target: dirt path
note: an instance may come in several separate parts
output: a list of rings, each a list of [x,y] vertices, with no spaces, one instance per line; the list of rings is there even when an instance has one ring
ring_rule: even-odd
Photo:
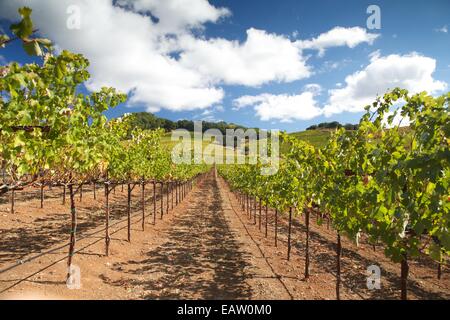
[[[149,226],[147,231],[141,232],[138,219],[134,219],[132,243],[126,242],[126,230],[116,229],[113,239],[110,258],[103,255],[103,242],[100,234],[100,241],[75,256],[74,263],[80,267],[82,288],[77,290],[69,290],[64,283],[65,259],[2,294],[0,298],[17,298],[122,299],[256,299],[271,298],[288,299],[292,297],[274,273],[254,242],[249,238],[245,238],[244,226],[235,213],[224,190],[219,190],[216,180],[211,173],[206,180],[195,187],[182,204],[174,209],[154,226]],[[59,255],[50,255],[22,266],[0,279],[0,283],[3,288],[51,263],[65,254],[63,250]]]
[[[335,277],[333,273],[333,233],[325,228],[311,225],[311,276],[308,282],[303,280],[303,226],[299,220],[294,221],[292,257],[288,262],[286,256],[286,217],[279,217],[279,247],[274,246],[273,212],[269,211],[267,235],[242,209],[224,181],[210,173],[206,178],[198,183],[184,201],[161,219],[158,211],[156,225],[151,225],[152,217],[148,217],[145,232],[140,229],[140,215],[133,216],[132,243],[127,242],[126,224],[115,226],[110,257],[104,256],[104,241],[101,234],[87,239],[87,243],[98,242],[83,250],[74,257],[74,264],[80,267],[82,288],[75,290],[68,289],[65,283],[66,264],[64,251],[43,257],[0,276],[0,290],[62,257],[61,261],[2,294],[0,298],[123,299],[335,299]],[[341,295],[342,299],[396,298],[398,293],[395,288],[396,276],[392,265],[380,260],[384,271],[388,269],[388,288],[375,292],[366,289],[365,269],[367,264],[374,263],[371,248],[356,248],[345,242],[343,285]],[[449,282],[447,276],[438,283],[413,275],[413,293],[415,298],[447,298],[449,291]],[[381,259],[382,251],[378,250],[375,257]],[[140,208],[137,202],[134,210],[139,214]],[[418,270],[426,275],[429,269]]]
[[[183,213],[176,216],[172,222],[172,226],[161,235],[161,241],[159,245],[149,250],[139,259],[134,259],[120,264],[119,266],[128,279],[117,282],[111,281],[112,285],[121,285],[125,282],[141,289],[141,297],[149,299],[268,299],[272,298],[289,299],[290,294],[278,279],[254,243],[245,238],[245,234],[242,229],[243,225],[237,218],[224,191],[218,188],[217,182],[211,174],[200,186],[193,191],[188,200]]]

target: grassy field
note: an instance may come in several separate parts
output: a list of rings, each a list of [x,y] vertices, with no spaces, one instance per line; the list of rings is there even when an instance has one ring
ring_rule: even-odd
[[[293,136],[298,139],[301,140],[308,142],[313,145],[317,147],[321,147],[325,146],[327,142],[331,135],[332,131],[328,130],[306,130],[308,131],[304,131],[292,133],[289,135]]]
[[[332,130],[309,130],[305,131],[290,133],[290,135],[300,140],[308,142],[316,147],[320,148],[324,147],[331,136]],[[412,136],[412,130],[408,127],[402,127],[398,129],[400,133],[407,136],[405,148],[409,148]],[[280,149],[282,154],[288,151],[289,145],[284,143],[280,147]]]
[[[310,130],[306,131],[296,132],[290,134],[298,139],[303,140],[319,148],[325,146],[330,136],[332,131],[328,130]],[[179,142],[175,141],[171,141],[171,133],[166,133],[162,138],[161,142],[168,148],[172,148]],[[283,142],[280,146],[280,150],[282,154],[287,152],[289,148],[289,145]],[[206,141],[202,141],[203,149],[211,143]],[[225,149],[224,151],[225,155]]]

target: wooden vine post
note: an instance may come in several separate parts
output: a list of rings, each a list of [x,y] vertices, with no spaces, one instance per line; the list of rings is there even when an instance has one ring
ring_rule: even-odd
[[[169,191],[170,187],[170,183],[168,182],[166,185],[166,214],[170,213],[169,212],[169,207],[170,203],[169,201],[170,189]]]
[[[127,187],[127,221],[128,223],[127,228],[128,242],[131,242],[131,191],[132,193],[131,185],[132,184],[128,183]]]
[[[65,205],[66,201],[66,186],[64,183],[63,188],[63,195],[62,204]]]
[[[164,209],[163,203],[164,199],[164,195],[163,191],[164,183],[162,182],[160,182],[160,200],[161,198],[160,207],[160,211],[161,209],[160,215],[160,219],[163,219]]]
[[[105,189],[105,255],[109,257],[109,249],[110,241],[109,226],[110,215],[109,196],[110,191],[109,188],[109,183],[107,182],[106,181],[104,185]]]
[[[249,197],[247,193],[246,195],[246,211],[248,215],[249,213]]]
[[[409,272],[409,267],[407,258],[407,254],[405,253],[401,262],[401,300],[407,300],[407,280]]]
[[[153,225],[157,224],[156,223],[156,183],[154,179],[153,181]]]
[[[93,187],[93,195],[95,201],[96,199],[96,183],[94,180]]]
[[[40,208],[43,209],[44,195],[44,184],[41,184],[40,187]]]
[[[175,183],[171,182],[171,210],[173,210],[174,206],[174,184]]]
[[[15,212],[15,191],[13,187],[11,194],[11,214],[14,214]]]
[[[262,200],[263,199],[259,198],[259,231],[261,231],[262,221]]]
[[[288,262],[290,260],[291,246],[291,237],[292,219],[292,207],[290,207],[289,212],[289,216],[288,233],[288,243],[287,254],[287,258]]]
[[[265,236],[267,239],[268,235],[268,205],[266,202],[265,213]]]
[[[247,209],[248,217],[251,221],[252,217],[252,210],[253,206],[252,203],[252,199],[248,194],[247,196]]]
[[[309,277],[310,255],[309,257],[309,243],[310,231],[309,227],[310,223],[310,212],[309,208],[306,208],[305,215],[306,235],[305,255],[305,275],[304,273],[305,279],[308,279]]]
[[[340,300],[340,293],[341,273],[341,256],[342,252],[341,239],[340,233],[338,231],[337,236],[336,256],[337,269],[336,276],[336,299],[339,300]]]
[[[254,223],[256,226],[257,222],[257,200],[255,196],[254,201]]]
[[[77,216],[76,212],[75,201],[74,196],[73,185],[71,182],[68,187],[69,187],[70,202],[71,220],[71,230],[69,248],[68,260],[67,265],[68,266],[67,281],[70,277],[70,269],[72,264],[72,260],[74,253],[76,241]]]
[[[142,231],[146,230],[145,229],[145,183],[143,179],[141,186],[141,193],[142,211]]]
[[[278,233],[278,209],[275,209],[275,227],[274,225],[275,231],[274,229],[275,236],[274,234],[275,242],[275,247],[277,247],[277,243],[278,243],[277,239]]]

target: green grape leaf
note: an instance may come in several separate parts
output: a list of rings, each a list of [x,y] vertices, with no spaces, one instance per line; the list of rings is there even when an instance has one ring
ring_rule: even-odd
[[[42,50],[39,44],[36,40],[31,40],[33,41],[28,41],[23,43],[23,47],[27,54],[31,56],[42,56],[43,54]]]
[[[27,7],[23,7],[18,10],[18,11],[22,18],[22,19],[19,23],[10,25],[10,29],[14,35],[21,39],[28,39],[29,37],[33,32],[33,23],[31,19],[31,14],[32,10]]]

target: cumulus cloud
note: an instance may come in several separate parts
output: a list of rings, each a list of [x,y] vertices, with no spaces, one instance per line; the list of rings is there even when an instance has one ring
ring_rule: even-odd
[[[124,92],[131,93],[130,103],[141,103],[147,106],[149,111],[157,111],[163,108],[174,110],[190,110],[207,107],[222,100],[224,94],[223,90],[205,82],[200,74],[181,65],[173,57],[163,52],[169,40],[159,27],[169,22],[181,29],[187,26],[196,25],[206,21],[215,21],[228,12],[211,6],[206,0],[192,0],[188,2],[195,9],[198,19],[187,16],[184,11],[187,2],[174,0],[156,1],[138,1],[133,5],[138,9],[158,7],[153,13],[160,21],[155,22],[147,16],[113,5],[112,0],[98,0],[94,1],[80,0],[61,0],[57,1],[47,0],[17,0],[13,1],[2,1],[0,5],[0,17],[17,19],[17,8],[24,5],[30,6],[33,10],[33,18],[41,33],[55,41],[59,47],[82,53],[91,61],[90,71],[93,78],[87,83],[88,89],[95,90],[103,86],[113,86]],[[75,3],[81,10],[81,30],[70,30],[66,26],[68,16],[67,8]]]
[[[371,55],[370,64],[362,70],[356,72],[346,77],[344,87],[330,90],[328,102],[324,108],[324,115],[329,116],[347,111],[352,112],[358,112],[363,111],[365,106],[373,102],[377,95],[382,95],[390,89],[397,87],[406,89],[413,93],[424,91],[434,93],[443,90],[447,87],[446,83],[432,78],[436,67],[436,60],[431,58],[414,53],[403,55],[394,54],[382,57],[378,51],[377,51]]]
[[[132,9],[133,11],[146,14],[149,13],[158,19],[158,23],[154,26],[160,34],[175,34],[184,33],[186,29],[195,28],[203,29],[203,23],[212,22],[216,22],[220,19],[231,15],[231,12],[226,8],[218,8],[211,5],[208,1],[202,0],[187,1],[185,0],[118,0],[117,5]]]
[[[303,49],[314,49],[319,51],[319,56],[323,56],[327,48],[341,46],[346,46],[350,48],[353,48],[362,43],[367,43],[371,45],[379,36],[378,34],[368,33],[365,28],[357,27],[348,28],[340,27],[336,27],[326,32],[321,34],[317,37],[309,40],[302,40],[298,41],[299,47]]]
[[[209,81],[235,85],[257,86],[271,81],[288,82],[309,77],[311,73],[310,69],[306,64],[306,59],[302,56],[301,51],[295,44],[286,37],[251,28],[247,32],[247,38],[245,42],[231,41],[219,38],[207,40],[187,36],[180,39],[181,46],[184,50],[180,57],[180,63],[186,67],[197,70]]]
[[[369,34],[363,29],[337,27],[311,40],[291,40],[289,37],[251,28],[247,31],[247,39],[242,42],[219,38],[206,39],[201,32],[206,23],[218,23],[232,14],[228,9],[215,6],[206,0],[114,0],[15,0],[11,1],[0,1],[0,18],[18,20],[17,8],[25,5],[33,8],[33,18],[42,35],[55,41],[58,47],[84,54],[91,61],[90,70],[92,77],[86,85],[89,90],[96,90],[103,86],[112,86],[130,95],[129,105],[138,104],[145,105],[149,111],[155,112],[163,108],[174,111],[206,109],[221,103],[225,94],[223,85],[241,85],[255,87],[272,82],[289,82],[307,78],[314,73],[303,53],[303,49],[313,49],[323,53],[325,49],[334,46],[347,46],[351,48],[361,43],[372,43],[377,35]],[[67,10],[72,4],[79,7],[81,15],[81,29],[69,29],[66,24],[70,14]],[[261,115],[269,114],[261,107]],[[305,93],[305,102],[310,93]]]
[[[284,94],[279,95],[267,94],[268,93],[255,96],[243,96],[233,101],[235,109],[239,109],[250,106],[254,108],[258,117],[263,121],[276,120],[283,122],[291,122],[295,120],[308,120],[321,115],[322,112],[315,98],[316,92],[305,91],[299,94],[290,95]]]
[[[436,67],[436,61],[432,58],[413,53],[405,55],[393,55],[384,56],[377,50],[369,55],[370,63],[364,68],[346,77],[345,83],[337,83],[336,88],[328,91],[328,102],[321,106],[314,98],[322,93],[322,86],[313,83],[304,86],[302,93],[293,95],[285,94],[275,95],[266,93],[255,96],[243,96],[233,101],[234,109],[238,110],[244,107],[252,106],[261,120],[279,120],[283,122],[290,122],[294,120],[306,120],[323,115],[330,116],[344,112],[362,112],[365,106],[372,103],[377,97],[396,87],[404,88],[413,93],[426,91],[432,94],[437,93],[447,88],[447,83],[432,78]],[[408,125],[409,121],[397,114],[394,120],[394,124]]]

